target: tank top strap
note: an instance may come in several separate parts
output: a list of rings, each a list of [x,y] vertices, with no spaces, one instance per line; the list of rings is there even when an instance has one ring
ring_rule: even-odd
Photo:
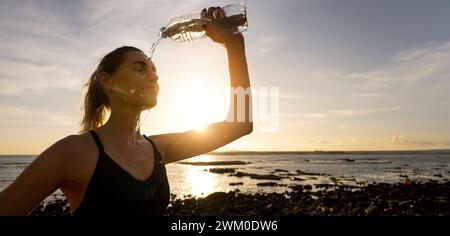
[[[160,154],[159,150],[155,144],[154,141],[149,138],[145,135],[143,135],[145,139],[146,139],[152,144],[153,148],[156,151],[153,153],[156,153],[155,158],[155,160],[156,158],[159,163],[160,163],[164,162],[162,160],[161,152]]]
[[[104,153],[104,149],[99,137],[95,131],[91,130],[88,132],[90,132],[100,152],[100,153]]]

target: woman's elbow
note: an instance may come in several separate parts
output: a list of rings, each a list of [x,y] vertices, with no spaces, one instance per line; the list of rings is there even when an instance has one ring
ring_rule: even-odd
[[[243,136],[246,135],[248,135],[252,133],[253,131],[253,122],[245,122],[243,125],[242,132]]]

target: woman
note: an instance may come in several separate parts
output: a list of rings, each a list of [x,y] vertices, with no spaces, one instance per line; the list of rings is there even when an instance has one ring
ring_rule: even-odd
[[[0,215],[26,215],[31,211],[45,198],[59,188],[68,199],[74,215],[164,215],[169,201],[169,186],[164,165],[212,151],[252,132],[253,126],[250,117],[249,98],[245,101],[246,122],[228,121],[219,122],[208,125],[205,132],[190,131],[149,136],[141,135],[138,126],[140,113],[155,106],[159,89],[156,68],[150,59],[141,50],[131,47],[121,47],[106,55],[90,78],[84,104],[85,113],[82,122],[82,132],[78,135],[71,135],[58,141],[43,152],[23,171],[13,183],[0,193]],[[207,36],[225,47],[228,54],[231,88],[241,87],[245,89],[250,87],[245,51],[244,39],[242,34],[229,35],[221,33],[213,23],[204,26]],[[215,18],[224,16],[222,8],[203,9],[203,17]],[[110,118],[104,123],[106,110],[110,111]],[[236,106],[231,106],[230,113],[236,116]]]

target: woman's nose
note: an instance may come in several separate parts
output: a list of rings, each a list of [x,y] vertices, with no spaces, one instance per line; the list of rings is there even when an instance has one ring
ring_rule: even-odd
[[[157,82],[159,78],[157,74],[153,72],[154,73],[151,73],[150,77],[149,75],[149,80],[153,82]]]

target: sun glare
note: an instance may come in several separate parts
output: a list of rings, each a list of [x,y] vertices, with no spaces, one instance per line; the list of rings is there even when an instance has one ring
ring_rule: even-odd
[[[206,132],[207,130],[207,125],[205,124],[200,126],[199,126],[194,129],[198,132]]]
[[[214,86],[215,84],[209,80],[197,78],[196,80],[195,77],[191,79],[192,84],[181,84],[186,87],[182,87],[174,88],[170,103],[173,110],[173,114],[171,123],[176,124],[176,130],[195,130],[201,132],[207,131],[207,125],[223,120],[228,108],[227,103],[226,90],[218,86]]]
[[[200,196],[204,195],[205,196],[210,194],[214,192],[215,189],[217,184],[217,180],[215,175],[203,170],[205,168],[203,167],[190,167],[187,173],[187,179],[190,186],[190,193],[195,196]]]

